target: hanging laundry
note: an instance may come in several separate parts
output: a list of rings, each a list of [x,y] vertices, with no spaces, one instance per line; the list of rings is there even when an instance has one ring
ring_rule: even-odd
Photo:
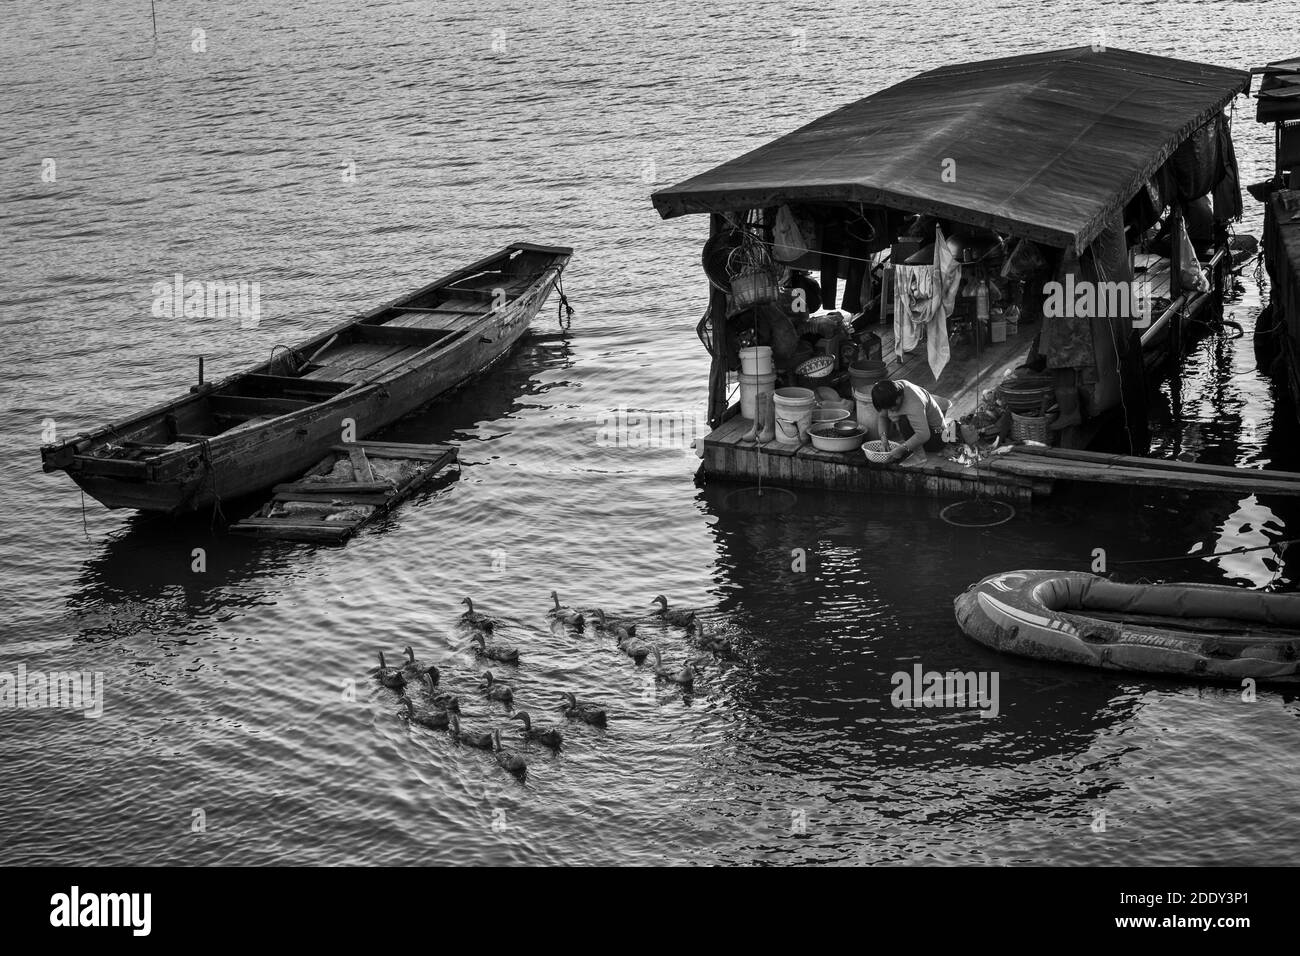
[[[944,237],[941,228],[936,226],[934,263],[926,265],[899,265],[894,267],[895,311],[895,353],[901,362],[903,353],[914,351],[924,333],[927,346],[927,361],[937,381],[950,357],[948,338],[947,319],[953,312],[961,278],[961,269],[954,250]]]

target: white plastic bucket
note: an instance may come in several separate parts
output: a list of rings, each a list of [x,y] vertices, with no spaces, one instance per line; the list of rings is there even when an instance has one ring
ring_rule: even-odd
[[[810,389],[792,387],[775,390],[773,395],[776,417],[776,442],[783,444],[798,445],[808,441],[808,431],[815,405],[815,394]]]
[[[875,440],[881,437],[879,420],[879,414],[871,401],[870,388],[864,390],[855,388],[853,392],[856,403],[856,417],[858,424],[867,430],[867,440]]]
[[[753,422],[756,418],[760,397],[770,402],[771,396],[775,389],[776,373],[772,372],[766,374],[752,375],[742,372],[739,377],[740,385],[740,414],[744,418]]]
[[[768,346],[755,346],[740,349],[740,355],[742,376],[764,376],[773,372],[772,355],[772,349]]]

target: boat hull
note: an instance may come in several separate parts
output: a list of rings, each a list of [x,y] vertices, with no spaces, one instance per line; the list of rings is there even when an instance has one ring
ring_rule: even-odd
[[[479,375],[504,358],[517,343],[554,288],[570,250],[550,248],[554,261],[517,297],[446,337],[446,345],[433,344],[370,381],[356,381],[334,396],[302,405],[306,407],[225,430],[135,461],[96,457],[94,448],[103,448],[104,435],[138,434],[163,417],[186,417],[186,409],[243,377],[266,371],[263,365],[106,429],[90,440],[82,436],[42,449],[46,471],[63,470],[87,493],[106,506],[172,514],[203,511],[229,501],[253,495],[295,477],[319,461],[333,445],[363,438]],[[304,352],[325,349],[351,326],[340,326],[302,346]],[[401,309],[398,300],[362,316],[359,323],[375,322],[374,316]],[[394,332],[419,338],[421,332],[398,329]],[[524,247],[535,253],[548,247]],[[304,387],[322,383],[304,380]]]
[[[958,626],[970,638],[995,650],[1030,658],[1117,671],[1172,675],[1200,680],[1300,682],[1300,595],[1262,593],[1228,586],[1196,584],[1125,585],[1083,572],[1023,570],[993,575],[973,584],[953,602]]]

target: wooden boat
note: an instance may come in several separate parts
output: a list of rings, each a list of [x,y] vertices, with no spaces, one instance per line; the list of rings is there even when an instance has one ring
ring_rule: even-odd
[[[1245,678],[1274,682],[1300,682],[1300,595],[1259,592],[1232,586],[1189,583],[1167,584],[1119,584],[1086,572],[1023,570],[993,575],[973,585],[954,600],[957,624],[968,637],[996,650],[1042,660],[1079,664],[1109,670],[1174,675],[1198,679],[1238,681]]]
[[[193,387],[191,393],[125,420],[42,448],[44,471],[65,471],[89,494],[107,506],[177,514],[209,508],[218,501],[250,495],[302,474],[337,444],[366,436],[492,366],[518,341],[549,296],[573,250],[515,242],[497,252],[398,299],[319,334],[293,349],[279,350],[269,361],[218,382]]]
[[[458,458],[455,446],[364,441],[334,446],[328,455],[295,482],[275,486],[272,498],[253,515],[231,525],[230,532],[258,537],[319,543],[342,544],[364,526],[377,520],[419,490]]]

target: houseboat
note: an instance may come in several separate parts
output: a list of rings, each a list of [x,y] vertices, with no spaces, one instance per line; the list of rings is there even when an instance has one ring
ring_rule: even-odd
[[[1156,359],[1181,357],[1188,321],[1217,302],[1232,261],[1227,225],[1242,214],[1228,106],[1252,84],[1249,72],[1117,49],[1081,47],[934,69],[856,101],[728,162],[652,194],[662,218],[706,213],[711,221],[701,260],[709,283],[708,307],[696,330],[712,358],[702,472],[717,477],[860,492],[895,492],[960,497],[976,491],[1020,502],[1048,492],[1060,474],[1115,467],[1089,461],[1087,447],[1105,424],[1124,438],[1132,460],[1145,453],[1145,373]],[[871,391],[880,380],[912,383],[934,396],[944,412],[945,449],[885,463],[897,425],[876,414]],[[1072,454],[1062,462],[1044,457],[1059,448]],[[1038,454],[1002,453],[1016,443]]]
[[[1285,384],[1293,400],[1292,408],[1300,408],[1300,352],[1296,346],[1300,338],[1300,56],[1268,64],[1254,71],[1262,76],[1257,96],[1256,121],[1274,126],[1274,171],[1267,180],[1249,186],[1250,194],[1264,205],[1264,259],[1270,282],[1270,302],[1256,324],[1256,346],[1264,366]]]

